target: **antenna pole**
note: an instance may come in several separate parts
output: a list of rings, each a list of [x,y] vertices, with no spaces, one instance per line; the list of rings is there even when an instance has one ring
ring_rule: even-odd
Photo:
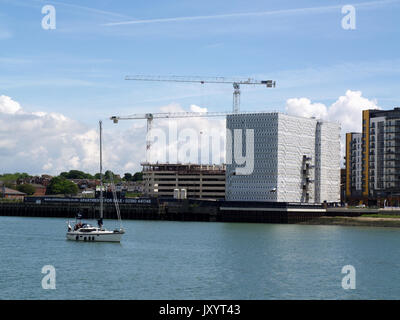
[[[100,219],[103,219],[103,178],[102,169],[103,171],[102,164],[102,121],[99,121],[100,137]]]
[[[151,158],[150,160],[151,155],[150,151],[151,147],[151,141],[150,136],[152,128],[152,124],[153,116],[152,114],[146,114],[147,124],[146,143],[146,163],[150,163]]]

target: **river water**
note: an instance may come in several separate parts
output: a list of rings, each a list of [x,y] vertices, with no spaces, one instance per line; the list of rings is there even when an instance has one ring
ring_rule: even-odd
[[[384,228],[235,223],[179,222],[155,221],[124,221],[125,234],[121,243],[93,243],[69,241],[65,239],[66,219],[46,218],[0,217],[0,299],[398,299],[400,295],[400,229]],[[342,268],[345,264],[355,267],[355,289],[342,289]],[[42,280],[46,275],[41,272],[44,265],[55,266],[55,289],[42,289]],[[105,220],[106,227],[112,228],[116,226],[116,221]]]

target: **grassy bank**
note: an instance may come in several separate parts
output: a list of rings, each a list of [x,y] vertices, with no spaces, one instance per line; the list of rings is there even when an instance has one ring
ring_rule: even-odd
[[[376,214],[369,214],[358,217],[321,217],[310,220],[299,224],[316,225],[334,225],[347,226],[380,227],[400,227],[400,216],[396,215]]]
[[[400,219],[400,215],[381,214],[363,214],[362,217],[380,218],[387,218]]]

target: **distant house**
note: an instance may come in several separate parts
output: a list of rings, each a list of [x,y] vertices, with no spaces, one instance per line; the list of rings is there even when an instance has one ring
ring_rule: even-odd
[[[139,193],[143,193],[144,191],[145,183],[142,181],[137,181],[133,182],[129,182],[124,188],[124,190],[128,192]]]
[[[33,196],[45,196],[46,194],[46,188],[47,190],[46,186],[39,184],[32,184],[32,185],[35,189],[35,194],[34,192]]]
[[[37,176],[28,177],[24,178],[21,178],[16,181],[16,184],[29,184],[36,185],[34,184],[42,185],[46,187],[48,186],[52,178],[52,176],[46,175],[42,175],[41,177]]]
[[[99,182],[101,181],[94,179],[67,179],[77,184],[80,189],[85,189],[90,188],[90,189],[94,188],[101,183]]]
[[[91,198],[95,196],[95,190],[91,189],[87,189],[81,192],[81,196],[85,198],[86,197],[87,197]]]
[[[26,195],[25,193],[17,191],[17,190],[12,189],[2,186],[4,187],[0,187],[0,196],[3,198],[15,200],[24,200],[24,198]]]

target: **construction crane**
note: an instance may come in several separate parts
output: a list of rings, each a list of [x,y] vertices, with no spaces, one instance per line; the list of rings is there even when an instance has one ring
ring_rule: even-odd
[[[136,75],[131,76],[126,76],[124,80],[145,81],[172,82],[197,83],[205,84],[206,83],[212,83],[216,84],[219,83],[232,84],[234,89],[233,96],[233,113],[238,113],[240,109],[240,85],[264,85],[268,88],[275,88],[276,82],[272,80],[255,80],[250,78],[246,79],[242,79],[219,77],[203,77],[193,76],[189,77],[183,76],[156,76]]]
[[[134,114],[127,116],[113,116],[109,118],[116,124],[121,120],[130,120],[145,119],[147,120],[146,137],[146,163],[149,163],[149,158],[151,143],[149,132],[151,131],[152,127],[152,123],[153,119],[178,118],[204,117],[216,117],[225,116],[232,113],[226,112],[177,112],[173,113],[154,113],[138,114]]]

